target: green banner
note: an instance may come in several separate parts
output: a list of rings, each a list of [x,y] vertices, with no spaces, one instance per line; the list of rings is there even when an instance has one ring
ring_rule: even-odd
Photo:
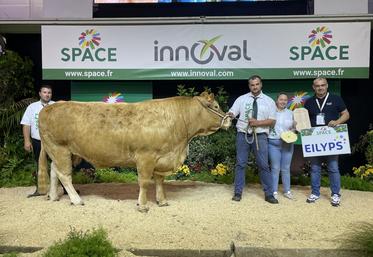
[[[369,78],[369,68],[364,67],[358,68],[339,68],[301,68],[297,69],[293,68],[249,69],[67,69],[43,69],[43,78],[47,80],[49,79],[68,80],[168,80],[181,79],[185,80],[204,79],[233,80],[239,80],[246,79],[253,74],[257,74],[261,76],[265,79],[303,79],[319,77],[334,78],[338,79],[347,78]]]

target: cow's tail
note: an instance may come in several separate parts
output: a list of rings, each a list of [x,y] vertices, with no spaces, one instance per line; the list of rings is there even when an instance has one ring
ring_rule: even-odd
[[[38,192],[41,194],[47,194],[49,187],[49,180],[48,169],[47,154],[43,146],[43,142],[41,145],[41,149],[39,158],[38,163]]]

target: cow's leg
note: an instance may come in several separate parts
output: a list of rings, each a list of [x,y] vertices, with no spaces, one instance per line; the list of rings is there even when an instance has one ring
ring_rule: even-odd
[[[71,155],[70,151],[66,148],[61,146],[54,146],[50,154],[52,159],[54,160],[55,169],[54,169],[59,179],[66,190],[70,198],[72,204],[77,205],[85,205],[75,190],[72,184],[72,164]]]
[[[57,175],[56,170],[57,169],[54,163],[55,162],[52,162],[51,167],[51,174],[50,178],[51,182],[49,194],[49,199],[53,201],[58,201],[63,194],[63,189],[60,183],[59,182]]]
[[[152,173],[153,175],[154,167],[153,162],[145,157],[146,158],[142,158],[143,162],[137,165],[138,173],[138,181],[140,189],[138,201],[138,210],[141,212],[146,212],[150,209],[147,205],[147,193],[148,187],[151,181]]]
[[[159,175],[155,174],[154,173],[154,178],[156,186],[156,200],[158,204],[158,206],[163,207],[163,206],[167,206],[169,205],[165,197],[164,188],[163,186],[164,176]]]
[[[58,185],[59,183],[58,178],[56,172],[56,167],[53,161],[51,164],[51,172],[50,179],[51,181],[49,195],[49,199],[53,201],[57,201],[59,200],[58,191]]]
[[[139,175],[142,173],[139,173],[138,181],[140,189],[138,200],[138,210],[141,212],[146,212],[150,209],[149,208],[147,205],[147,193],[148,187],[151,181],[151,176],[149,176]]]

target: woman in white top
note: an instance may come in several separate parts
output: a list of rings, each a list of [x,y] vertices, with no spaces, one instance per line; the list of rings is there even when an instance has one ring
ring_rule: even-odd
[[[294,147],[293,143],[288,143],[284,142],[281,138],[281,133],[287,131],[294,129],[294,125],[293,112],[286,108],[288,101],[288,96],[284,93],[279,93],[276,100],[276,105],[277,109],[276,114],[276,122],[274,127],[270,131],[268,138],[269,138],[269,142],[268,146],[270,163],[273,180],[273,186],[274,196],[277,197],[279,178],[280,170],[281,174],[284,195],[286,198],[293,199],[293,196],[290,190],[290,168]]]

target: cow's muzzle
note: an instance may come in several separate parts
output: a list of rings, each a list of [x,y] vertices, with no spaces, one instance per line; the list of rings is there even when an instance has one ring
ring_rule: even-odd
[[[232,118],[228,115],[227,114],[223,117],[222,118],[221,124],[220,126],[221,128],[226,130],[231,126],[232,122]]]
[[[221,113],[207,106],[206,107],[207,109],[213,113],[217,115],[221,118],[220,127],[218,128],[222,128],[226,130],[231,126],[232,122],[232,117],[230,115]]]

